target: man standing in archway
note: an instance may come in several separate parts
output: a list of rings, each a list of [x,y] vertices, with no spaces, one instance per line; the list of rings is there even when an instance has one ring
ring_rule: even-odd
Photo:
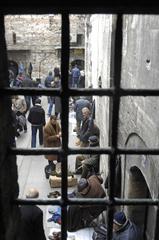
[[[72,78],[72,88],[77,88],[78,83],[80,75],[80,71],[78,67],[77,68],[77,63],[72,70],[71,72]]]

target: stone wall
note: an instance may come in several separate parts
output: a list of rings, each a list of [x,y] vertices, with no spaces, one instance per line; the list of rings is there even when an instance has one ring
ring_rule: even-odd
[[[110,59],[111,45],[112,23],[112,15],[98,15],[94,14],[94,15],[87,16],[86,27],[86,60],[85,58],[86,66],[86,71],[87,87],[92,84],[94,88],[98,88],[98,81],[101,77],[102,84],[102,88],[108,88],[110,85]],[[94,97],[96,104],[96,113],[95,120],[97,124],[100,128],[100,147],[108,147],[109,143],[109,97]],[[101,155],[100,166],[104,178],[106,178],[108,170],[108,156]]]
[[[158,51],[159,33],[159,20],[157,16],[139,15],[125,15],[123,23],[123,56],[122,63],[121,86],[124,88],[152,88],[154,89],[159,88],[159,69],[158,65],[159,59]],[[121,97],[120,107],[119,124],[119,136],[118,141],[119,147],[138,148],[158,148],[159,144],[159,119],[158,115],[159,109],[159,97]],[[88,82],[92,82],[94,87],[98,87],[98,80],[101,75],[102,87],[109,87],[111,76],[111,53],[110,49],[113,43],[113,38],[111,38],[112,27],[115,19],[105,15],[93,15],[88,17],[87,41],[86,43],[88,48],[86,51],[87,60],[87,72]],[[159,180],[159,156],[133,155],[121,155],[121,173],[122,171],[121,183],[122,187],[121,192],[121,197],[128,198],[158,198],[159,194],[158,190]],[[154,234],[156,215],[156,207],[149,207],[146,209],[134,207],[125,208],[127,215],[139,225],[141,229],[145,229],[145,234],[148,239],[154,239]],[[100,126],[101,134],[101,146],[107,147],[109,143],[109,104],[105,102],[105,98],[97,97],[96,106],[96,120]],[[106,164],[107,160],[106,156],[102,156],[101,168],[105,172],[109,171]],[[146,216],[147,213],[147,222],[143,222]],[[149,224],[150,222],[154,224]]]
[[[8,50],[8,56],[9,60],[14,60],[19,64],[20,60],[24,65],[27,72],[30,61],[33,66],[32,78],[40,78],[44,79],[50,70],[51,71],[55,67],[61,67],[61,15],[57,14],[51,14],[49,15],[9,15],[5,17],[6,37],[7,44]],[[70,15],[70,33],[75,35],[80,34],[83,36],[83,40],[81,43],[75,42],[71,42],[70,45],[73,49],[71,49],[70,54],[70,62],[76,59],[80,59],[84,60],[84,45],[85,19],[84,15]]]

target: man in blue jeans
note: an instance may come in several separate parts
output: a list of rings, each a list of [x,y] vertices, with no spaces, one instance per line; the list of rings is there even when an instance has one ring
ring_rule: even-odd
[[[78,65],[75,65],[71,72],[72,78],[72,88],[77,88],[78,87],[78,83],[80,75],[80,71],[78,67],[76,66]]]
[[[31,147],[34,148],[36,147],[36,140],[37,130],[39,130],[39,144],[42,145],[43,143],[43,126],[44,126],[46,122],[45,121],[45,112],[43,108],[41,106],[41,101],[40,99],[36,99],[35,104],[30,110],[28,117],[28,121],[31,123],[32,137],[31,143]]]

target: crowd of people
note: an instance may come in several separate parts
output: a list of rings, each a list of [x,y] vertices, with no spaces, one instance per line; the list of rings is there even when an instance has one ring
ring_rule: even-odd
[[[27,120],[31,125],[31,148],[37,148],[37,133],[39,130],[39,146],[52,148],[61,146],[61,140],[62,136],[60,122],[61,105],[60,98],[55,96],[48,96],[47,101],[48,105],[47,110],[42,107],[41,97],[37,96],[12,96],[12,103],[13,125],[15,129],[15,138],[20,136],[21,131],[27,132]],[[100,154],[84,154],[76,157],[75,170],[75,174],[79,174],[81,175],[78,182],[76,190],[69,194],[68,197],[83,198],[106,198],[106,193],[103,184],[103,180],[100,173]],[[76,115],[76,126],[74,130],[77,137],[76,146],[83,148],[91,147],[92,148],[98,148],[100,145],[100,130],[95,121],[95,103],[92,99],[83,96],[78,98],[73,98],[73,109]],[[100,205],[93,207],[90,205],[73,205],[68,207],[67,227],[68,231],[76,231],[83,228],[92,226],[92,222],[99,217],[102,212],[106,210],[106,206]],[[44,82],[44,86],[39,82],[35,85],[34,81],[30,78],[31,74],[24,75],[24,74],[21,70],[16,79],[12,79],[10,86],[13,87],[33,87],[60,88],[61,84],[61,78],[60,69],[56,67],[53,72],[50,70]],[[128,240],[135,239],[141,239],[136,225],[126,218],[124,212],[117,212],[114,214],[113,235],[113,240],[124,239]],[[45,168],[46,179],[50,177],[49,176],[56,168],[56,163],[61,161],[58,155],[54,154],[44,156],[47,160],[48,164]],[[82,76],[77,66],[72,69],[71,76],[71,88],[85,86],[80,83]],[[30,219],[30,216],[26,206],[20,208],[23,216],[24,214],[23,222],[29,220],[25,220],[26,216]],[[40,216],[40,225],[42,220],[42,215],[39,209],[32,207],[30,211],[30,214],[37,212],[37,216]],[[42,228],[42,235],[39,231],[34,239],[37,239],[39,232],[42,237],[39,239],[45,239]],[[14,137],[12,142],[12,146],[16,146],[16,142]],[[52,114],[53,108],[54,106],[54,114]],[[46,122],[46,114],[48,118]],[[25,227],[24,222],[22,227]]]

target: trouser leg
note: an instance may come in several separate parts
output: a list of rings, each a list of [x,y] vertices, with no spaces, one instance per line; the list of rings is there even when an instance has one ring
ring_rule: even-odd
[[[82,170],[81,178],[87,178],[89,172],[89,168],[84,164],[83,163]]]
[[[85,159],[83,155],[79,156],[77,156],[76,159],[75,169],[77,173],[82,173],[82,167],[80,166],[82,166],[81,162]],[[80,169],[80,167],[81,167],[81,168]]]
[[[36,147],[36,140],[37,128],[34,126],[31,127],[32,131],[32,134],[31,147],[34,148]]]
[[[39,129],[39,144],[42,145],[43,143],[43,126],[40,126]]]

